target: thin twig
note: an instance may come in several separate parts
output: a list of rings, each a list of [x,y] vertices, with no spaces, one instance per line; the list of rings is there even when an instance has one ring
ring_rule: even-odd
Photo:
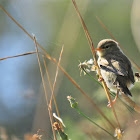
[[[138,105],[127,96],[126,95],[122,93],[122,95],[126,102],[130,104],[129,105],[133,107],[136,112],[140,113],[140,106]]]
[[[49,108],[49,101],[46,88],[45,83],[44,76],[43,75],[43,71],[41,65],[40,59],[37,46],[36,39],[34,35],[33,37],[34,41],[37,54],[38,61],[41,75],[43,86],[45,94],[47,105]],[[50,120],[52,129],[54,138],[54,140],[57,140],[56,133],[53,127],[53,122],[54,124],[53,119],[53,117],[51,108],[47,109],[49,110],[49,114],[50,118],[49,116]]]
[[[94,55],[95,65],[96,65],[99,76],[99,77],[103,77],[102,76],[100,72],[100,69],[98,65],[96,56],[94,48],[92,39],[91,38],[87,28],[81,15],[79,11],[76,3],[75,0],[72,0],[73,3],[77,13],[79,16],[84,30],[90,46],[91,50],[92,48],[93,57]],[[117,122],[119,129],[121,130],[120,124],[117,117],[114,107],[112,101],[108,88],[104,80],[102,80],[102,84],[105,91],[107,97],[111,105],[112,110]]]
[[[18,54],[20,55],[11,56],[3,58],[0,59],[0,61],[11,58],[22,56],[28,55],[36,53],[37,52],[26,52],[28,53]]]
[[[43,55],[43,59],[45,68],[47,75],[49,83],[53,97],[55,105],[56,111],[58,116],[60,117],[60,115],[56,101],[55,95],[53,93],[53,86],[51,81],[50,78],[48,70],[44,56]],[[49,102],[49,107],[51,107],[50,104]]]
[[[57,78],[58,74],[59,67],[61,60],[62,55],[64,46],[62,46],[62,47],[59,58],[58,65],[57,66],[55,78],[53,86],[53,90],[50,102],[49,106],[50,105],[51,107],[52,102],[52,98],[54,94],[54,91]],[[58,117],[60,117],[59,114]]]
[[[49,105],[50,107],[52,105],[52,101],[54,94],[55,87],[58,74],[59,66],[60,64],[63,51],[64,45],[63,45],[61,50],[58,63],[56,71],[55,80],[54,80],[52,93]],[[60,119],[60,115],[59,110],[55,101],[56,111],[58,116]],[[60,126],[63,131],[63,126],[60,122]]]
[[[59,67],[57,66],[55,78],[53,86],[52,85],[49,74],[48,70],[44,56],[43,57],[44,65],[45,67],[48,79],[52,94],[51,97],[49,105],[49,107],[52,107],[52,98],[54,100],[56,111],[59,118],[60,118],[60,115],[59,110],[57,105],[55,96],[54,91],[57,77],[58,73]],[[62,48],[59,59],[58,65],[60,65],[61,58],[63,50],[63,45]],[[63,130],[63,127],[61,123],[60,125]]]
[[[95,53],[93,46],[93,44],[92,39],[88,33],[88,29],[87,29],[84,21],[80,13],[76,4],[75,0],[72,0],[72,1],[74,5],[78,15],[80,19],[82,24],[87,38],[90,48],[92,51],[92,53]]]

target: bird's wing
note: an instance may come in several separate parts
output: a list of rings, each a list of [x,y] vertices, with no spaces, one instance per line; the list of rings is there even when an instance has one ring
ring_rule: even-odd
[[[124,55],[120,57],[116,55],[117,56],[112,55],[114,56],[108,56],[111,58],[104,58],[99,61],[99,64],[101,68],[107,71],[113,72],[114,73],[118,75],[119,76],[127,76],[132,82],[133,83],[135,82],[132,69],[131,66],[131,64],[127,57]]]
[[[106,58],[104,58],[99,61],[99,66],[100,64],[101,69],[115,73],[117,77],[116,78],[116,79],[113,84],[122,92],[120,93],[124,93],[124,94],[132,96],[132,95],[128,88],[126,84],[126,83],[129,79],[133,84],[135,82],[132,69],[131,66],[131,64],[127,57],[124,55],[120,57],[116,55],[112,55],[111,57],[111,55]]]
[[[122,66],[121,62],[124,61],[119,59],[120,60],[116,60],[116,57],[115,59],[111,58],[109,60],[107,59],[102,59],[99,64],[101,68],[107,71],[113,72],[114,73],[118,75],[127,76],[128,74],[128,66],[127,66],[125,61],[125,63],[123,62],[124,63]]]

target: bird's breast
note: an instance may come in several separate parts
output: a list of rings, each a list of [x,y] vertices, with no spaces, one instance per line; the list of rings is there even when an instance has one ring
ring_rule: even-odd
[[[116,92],[117,92],[117,90],[116,86],[113,85],[113,84],[115,81],[117,77],[115,73],[111,72],[101,69],[101,74],[105,82],[106,82],[107,86],[111,91]]]

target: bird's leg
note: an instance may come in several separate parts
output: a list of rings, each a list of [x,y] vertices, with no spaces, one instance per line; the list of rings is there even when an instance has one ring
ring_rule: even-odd
[[[101,76],[99,76],[98,81],[101,82],[104,80]],[[94,70],[97,70],[97,66],[95,65],[93,67]],[[96,64],[95,62],[94,60],[94,64]]]
[[[114,100],[112,101],[113,105],[116,101],[119,94],[119,91],[121,90],[117,89],[117,93]],[[111,107],[111,103],[110,103],[106,106]]]

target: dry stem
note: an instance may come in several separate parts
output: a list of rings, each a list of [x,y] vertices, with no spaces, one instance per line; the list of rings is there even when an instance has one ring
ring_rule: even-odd
[[[28,55],[36,53],[37,52],[26,52],[28,53],[18,54],[20,55],[11,56],[3,58],[0,59],[0,61],[11,58],[17,57],[21,56]]]
[[[129,105],[133,107],[136,112],[140,113],[140,106],[138,105],[133,101],[126,95],[122,93],[122,95],[126,102],[130,104]]]
[[[47,75],[51,90],[52,93],[49,105],[49,107],[52,107],[52,98],[54,100],[56,111],[59,118],[60,118],[60,115],[59,110],[57,105],[56,100],[54,93],[54,92],[56,81],[58,74],[59,67],[57,66],[55,78],[53,85],[52,87],[52,85],[49,74],[46,63],[44,56],[43,57],[44,64],[46,71]],[[59,59],[58,65],[60,65],[62,53],[63,51],[63,45],[62,48]],[[63,127],[61,123],[60,125],[63,130]]]
[[[54,139],[55,140],[57,140],[56,133],[53,127],[53,122],[54,124],[53,119],[52,110],[49,106],[49,101],[46,88],[45,82],[42,69],[40,59],[38,50],[35,36],[33,36],[34,41],[37,54],[38,61],[41,75],[43,86],[45,94],[47,104],[49,112],[49,114],[50,118],[49,116],[50,120],[53,133]]]

